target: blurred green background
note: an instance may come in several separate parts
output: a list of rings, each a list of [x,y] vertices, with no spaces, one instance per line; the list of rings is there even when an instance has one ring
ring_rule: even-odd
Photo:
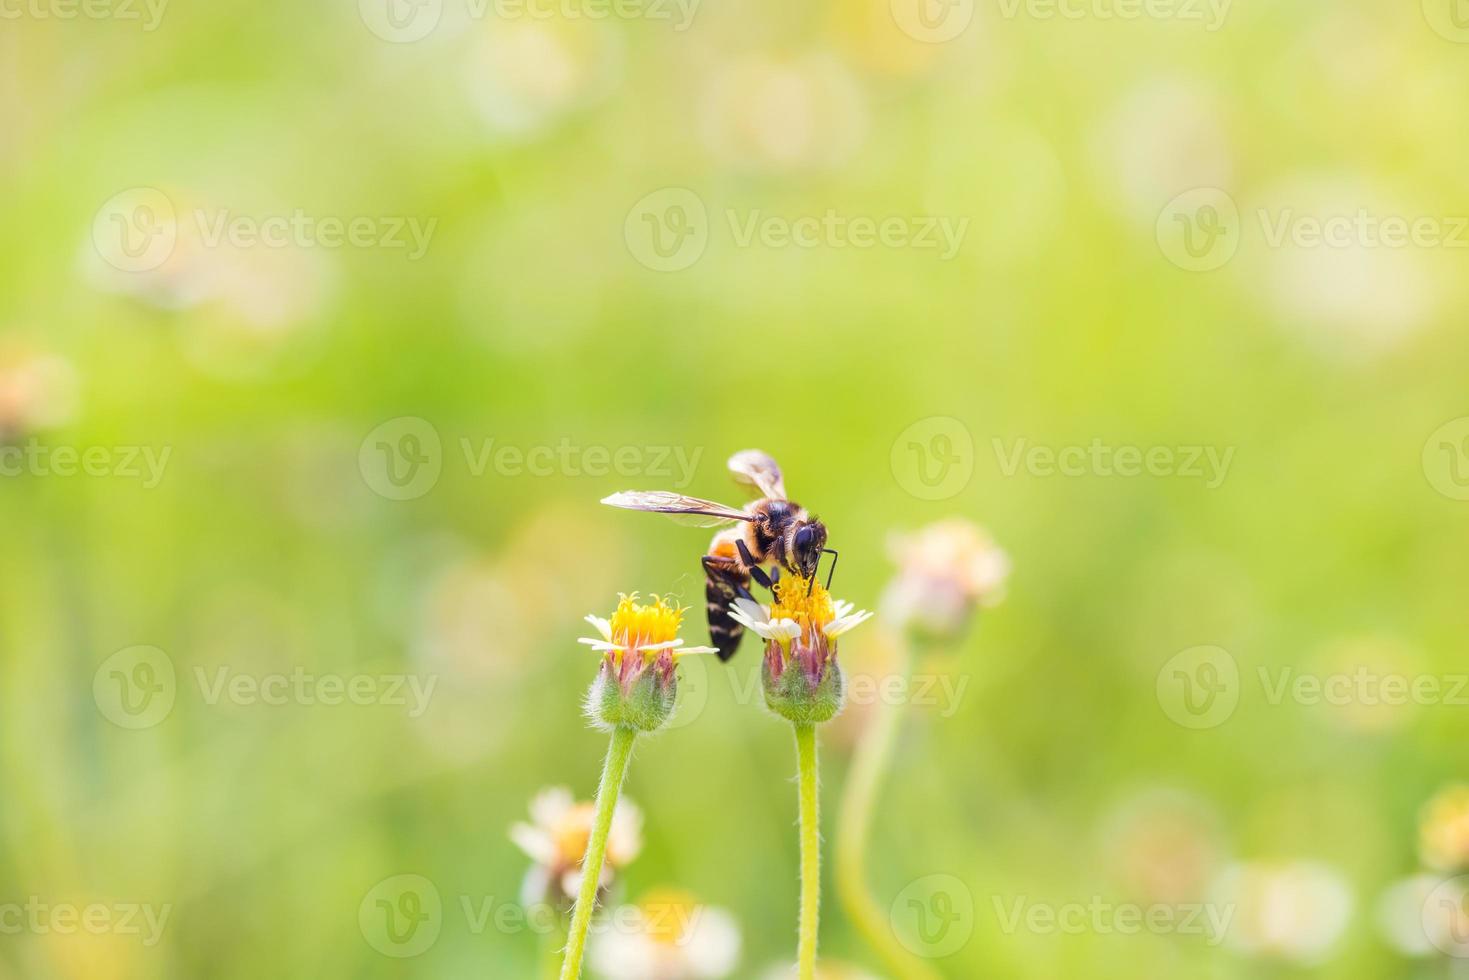
[[[967,685],[955,704],[911,706],[876,817],[871,886],[884,910],[915,879],[950,874],[971,896],[970,938],[931,964],[947,976],[1171,976],[1449,976],[1444,956],[1407,957],[1379,925],[1383,889],[1418,869],[1418,808],[1464,771],[1465,695],[1391,706],[1358,691],[1341,706],[1268,696],[1281,670],[1452,678],[1464,670],[1469,525],[1465,305],[1469,52],[1453,3],[1233,3],[1219,19],[1191,0],[1147,7],[1009,0],[666,6],[506,5],[170,1],[157,7],[26,0],[0,10],[0,427],[13,450],[0,483],[0,976],[22,978],[533,977],[543,944],[529,929],[472,929],[460,901],[515,903],[529,860],[506,837],[543,786],[592,795],[606,742],[579,714],[596,659],[574,640],[625,591],[674,592],[695,607],[684,635],[701,643],[700,532],[596,503],[620,488],[672,489],[738,502],[723,460],[749,445],[772,451],[843,553],[833,593],[872,609],[893,572],[887,536],[956,514],[986,525],[1014,563],[1007,598],[923,671]],[[689,665],[680,727],[640,742],[626,792],[644,810],[644,850],[618,883],[617,900],[674,885],[732,913],[744,940],[737,977],[760,977],[793,955],[796,902],[795,768],[788,729],[746,696],[758,659],[751,640],[730,666]],[[1236,929],[1269,932],[1265,947],[1158,930],[1004,928],[1013,905],[1201,903],[1235,867],[1311,861],[1335,897],[1237,909]],[[444,901],[438,940],[414,958],[383,955],[358,921],[364,895],[398,874],[423,875]],[[436,680],[426,708],[210,695],[218,678],[298,675]],[[1167,664],[1195,646],[1220,646],[1238,668],[1230,716],[1201,728],[1179,723]],[[1216,481],[1174,464],[1129,478],[1089,461],[1067,475],[1015,448],[1201,447],[1232,455]],[[63,932],[35,904],[171,907],[156,943],[120,928]],[[865,713],[856,706],[822,732],[826,840]],[[1361,223],[1330,245],[1279,228],[1366,212],[1443,232],[1393,246]],[[885,976],[827,885],[822,955]],[[850,671],[884,671],[883,632],[864,626],[842,646]],[[161,718],[119,713],[120,678],[157,687]],[[307,218],[267,244],[249,229],[294,214]],[[953,253],[921,244],[929,221],[960,236]],[[94,453],[92,472],[69,472],[57,449]],[[863,243],[860,225],[893,218],[889,240]],[[502,448],[556,456],[535,468]],[[360,232],[335,246],[323,221]]]

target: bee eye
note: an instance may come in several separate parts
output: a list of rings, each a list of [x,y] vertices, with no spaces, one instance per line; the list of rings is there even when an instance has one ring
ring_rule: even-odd
[[[815,535],[814,531],[811,527],[807,526],[799,529],[795,534],[794,543],[796,550],[802,550],[809,549],[812,545]]]

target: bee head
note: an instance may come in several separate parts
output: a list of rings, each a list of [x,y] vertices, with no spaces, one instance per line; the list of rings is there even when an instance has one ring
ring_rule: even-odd
[[[809,578],[815,575],[827,537],[827,530],[821,521],[813,519],[794,526],[789,550],[794,568],[802,577]]]

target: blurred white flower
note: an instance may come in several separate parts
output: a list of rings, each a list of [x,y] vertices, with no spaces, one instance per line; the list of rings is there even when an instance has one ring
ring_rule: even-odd
[[[336,259],[305,242],[247,244],[233,240],[222,224],[233,210],[179,189],[164,191],[145,189],[149,198],[129,209],[125,198],[117,213],[102,216],[126,219],[127,227],[101,233],[94,227],[80,254],[85,281],[102,292],[126,296],[155,309],[192,314],[179,322],[179,346],[196,368],[223,378],[248,378],[272,372],[286,357],[300,352],[307,340],[319,338],[326,310],[336,295]],[[148,241],[160,251],[141,266],[128,248]]]
[[[1317,862],[1300,861],[1284,863],[1252,862],[1233,865],[1221,874],[1211,889],[1210,902],[1233,912],[1226,935],[1230,947],[1245,955],[1308,964],[1324,960],[1345,931],[1354,909],[1354,895],[1342,875],[1332,867]]]
[[[1435,875],[1421,873],[1396,881],[1384,891],[1377,903],[1377,920],[1379,928],[1387,942],[1396,950],[1406,956],[1417,957],[1432,955],[1436,945],[1429,933],[1446,931],[1442,908],[1430,900],[1443,881]],[[1462,909],[1458,915],[1463,918]]]
[[[72,361],[62,356],[17,344],[0,347],[0,438],[21,436],[66,425],[74,419],[78,408],[78,377]]]
[[[1265,188],[1252,211],[1262,227],[1249,229],[1257,246],[1250,251],[1259,267],[1249,280],[1258,284],[1280,324],[1318,347],[1347,354],[1370,355],[1402,343],[1427,325],[1440,307],[1443,288],[1435,278],[1433,260],[1444,261],[1453,250],[1389,244],[1379,228],[1386,218],[1410,225],[1426,217],[1445,238],[1453,236],[1445,217],[1421,213],[1374,186],[1371,180],[1353,175],[1299,175]]]
[[[899,570],[884,594],[881,605],[884,621],[934,636],[951,636],[963,629],[974,609],[993,606],[1002,600],[1011,565],[1007,554],[997,546],[984,529],[959,517],[933,523],[913,533],[892,535],[889,550]]]
[[[1419,823],[1419,854],[1424,864],[1433,869],[1444,871],[1456,871],[1469,867],[1469,784],[1454,784],[1444,788],[1423,807]]]
[[[1164,204],[1185,191],[1203,187],[1229,189],[1233,172],[1232,154],[1222,111],[1213,96],[1195,82],[1173,78],[1153,78],[1131,91],[1108,113],[1091,136],[1092,167],[1102,196],[1114,202],[1119,211],[1151,227]]]
[[[730,975],[737,965],[741,946],[740,931],[733,917],[725,910],[702,904],[685,892],[662,890],[645,895],[636,906],[613,910],[611,925],[594,937],[590,952],[591,965],[608,980],[714,980]]]
[[[817,980],[879,980],[875,976],[855,966],[831,960],[824,960],[817,965],[815,973]],[[797,967],[793,966],[773,966],[762,975],[762,980],[794,980],[797,976]]]
[[[836,167],[846,162],[865,140],[869,122],[863,94],[851,72],[836,57],[821,52],[788,58],[749,58],[727,64],[718,69],[704,99],[700,115],[703,139],[712,152],[733,166],[760,170],[789,170]]]
[[[531,823],[518,822],[510,828],[509,836],[533,861],[522,886],[522,902],[527,906],[549,903],[564,905],[577,895],[581,884],[581,868],[595,816],[595,804],[589,801],[577,802],[566,787],[551,787],[540,792],[530,803]],[[618,871],[636,858],[642,847],[642,814],[635,804],[625,798],[619,800],[613,814],[600,886],[605,889],[614,881]]]
[[[603,22],[587,19],[497,19],[471,43],[465,74],[467,94],[490,129],[500,137],[531,138],[556,125],[568,112],[591,105],[607,97],[620,81],[623,57],[620,35]]]

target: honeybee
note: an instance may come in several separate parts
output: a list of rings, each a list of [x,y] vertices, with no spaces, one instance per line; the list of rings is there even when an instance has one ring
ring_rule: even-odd
[[[826,547],[827,527],[796,502],[787,499],[780,467],[770,455],[756,449],[734,453],[727,464],[736,481],[753,489],[761,497],[742,509],[668,491],[625,491],[603,498],[602,503],[622,508],[660,513],[704,527],[720,527],[702,560],[706,581],[706,610],[711,642],[724,662],[737,651],[744,628],[730,616],[729,605],[738,597],[753,599],[749,587],[752,580],[763,588],[775,590],[783,570],[814,582],[823,552],[834,555],[827,582],[829,586],[839,553]],[[768,574],[762,566],[767,563],[774,565]]]

